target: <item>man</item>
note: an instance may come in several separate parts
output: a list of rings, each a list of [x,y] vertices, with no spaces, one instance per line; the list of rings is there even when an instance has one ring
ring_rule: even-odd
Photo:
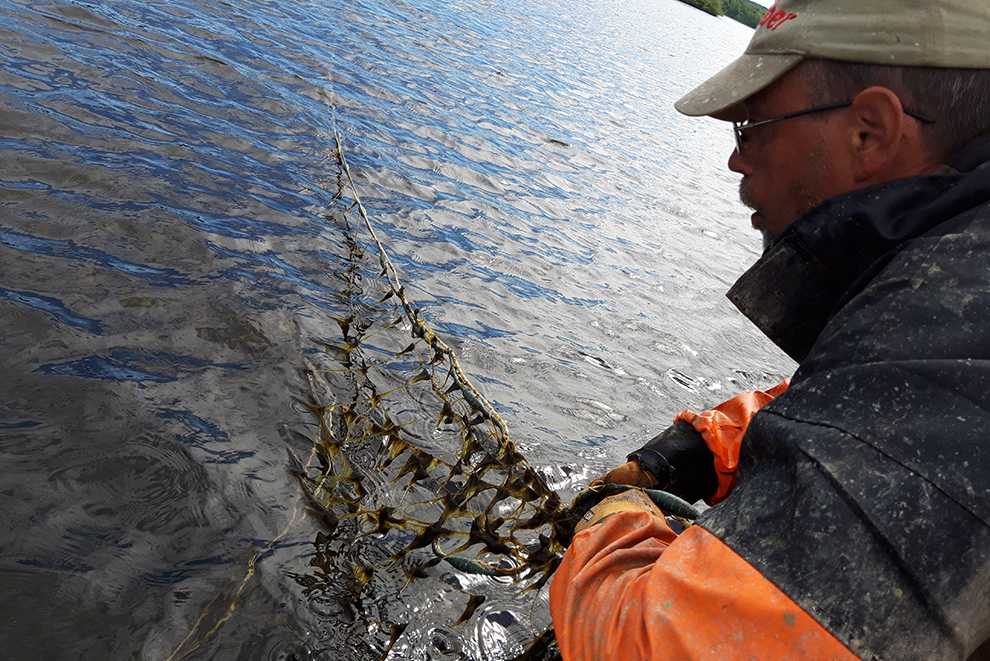
[[[985,654],[990,633],[990,135],[990,1],[980,0],[780,0],[764,17],[744,55],[675,104],[682,113],[736,122],[737,148],[728,162],[742,176],[741,197],[754,210],[751,223],[767,237],[765,253],[728,293],[731,300],[801,366],[791,380],[766,393],[748,393],[701,414],[683,412],[672,426],[603,479],[610,482],[656,487],[714,504],[696,524],[677,536],[640,491],[607,497],[586,516],[551,584],[551,611],[563,659],[968,659]]]

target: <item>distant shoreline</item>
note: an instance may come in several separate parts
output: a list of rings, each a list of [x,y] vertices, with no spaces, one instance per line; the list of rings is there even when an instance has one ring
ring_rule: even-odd
[[[680,0],[683,2],[715,16],[725,15],[747,26],[755,29],[766,12],[766,8],[750,0]]]

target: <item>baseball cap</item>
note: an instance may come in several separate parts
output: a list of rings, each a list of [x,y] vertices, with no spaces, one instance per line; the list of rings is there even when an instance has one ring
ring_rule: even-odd
[[[743,55],[676,102],[675,109],[689,116],[707,115],[720,119],[740,119],[738,104],[768,86],[807,57],[882,65],[976,68],[990,68],[990,2],[986,0],[779,0],[764,15]]]

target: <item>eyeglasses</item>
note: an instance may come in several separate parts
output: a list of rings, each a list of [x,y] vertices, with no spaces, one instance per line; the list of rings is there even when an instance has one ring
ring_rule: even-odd
[[[754,122],[748,122],[741,123],[733,122],[733,127],[737,153],[742,153],[746,139],[743,131],[759,126],[787,119],[844,107],[852,105],[853,101],[843,101],[817,106]],[[934,118],[905,109],[902,110],[905,114],[925,124],[931,124],[935,122]]]

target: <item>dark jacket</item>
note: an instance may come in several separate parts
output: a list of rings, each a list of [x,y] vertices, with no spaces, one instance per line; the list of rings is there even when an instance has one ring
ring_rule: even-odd
[[[794,222],[729,292],[730,299],[800,365],[789,389],[753,417],[742,444],[737,489],[727,501],[707,511],[700,522],[863,659],[964,659],[990,636],[990,137],[972,143],[948,163],[947,173],[898,180],[831,198]]]

